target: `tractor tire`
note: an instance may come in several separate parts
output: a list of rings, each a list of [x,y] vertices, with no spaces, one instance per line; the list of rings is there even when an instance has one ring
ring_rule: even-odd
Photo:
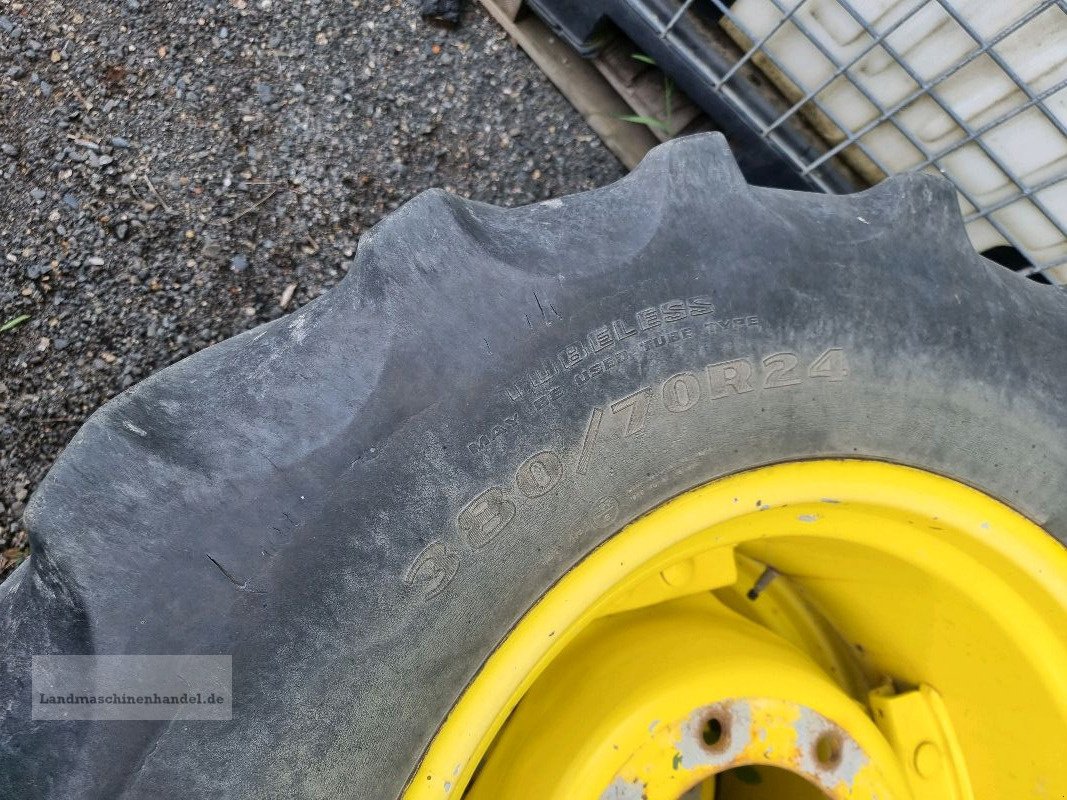
[[[510,210],[425,191],[373,228],[360,241],[356,268],[333,290],[294,313],[192,355],[120,394],[86,421],[34,494],[25,515],[33,553],[0,588],[0,798],[352,798],[393,800],[402,794],[429,743],[461,693],[523,614],[576,563],[648,510],[688,489],[753,467],[814,458],[855,458],[904,464],[951,478],[997,498],[1067,544],[1067,293],[1021,278],[972,251],[951,185],[931,176],[906,174],[849,197],[799,193],[747,186],[720,135],[674,139],[652,151],[630,176],[602,189]],[[31,657],[43,654],[233,654],[232,721],[57,722],[31,719]]]

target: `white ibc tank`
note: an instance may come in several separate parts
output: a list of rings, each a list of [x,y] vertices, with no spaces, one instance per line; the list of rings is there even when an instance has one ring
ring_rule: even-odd
[[[853,13],[839,0],[737,0],[723,26],[746,47],[760,45],[753,59],[794,102],[815,96],[800,110],[852,165],[876,181],[882,176],[874,164],[891,173],[920,169],[945,173],[958,187],[970,237],[979,251],[1001,244],[1014,244],[1040,267],[1067,263],[1067,14],[1055,4],[1047,8],[1026,0],[845,0]],[[1048,277],[1067,284],[1067,265],[1051,267]],[[855,138],[865,152],[850,144]]]

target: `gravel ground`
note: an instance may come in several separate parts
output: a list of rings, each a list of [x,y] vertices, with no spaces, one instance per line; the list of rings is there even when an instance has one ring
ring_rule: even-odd
[[[478,7],[468,9],[459,28],[447,32],[422,22],[412,1],[373,4],[359,0],[0,0],[0,324],[28,317],[0,334],[0,578],[26,555],[21,515],[28,496],[83,420],[99,405],[143,377],[202,348],[292,310],[337,284],[349,268],[359,234],[416,193],[433,186],[499,204],[518,205],[599,185],[620,177],[622,168],[545,78]]]

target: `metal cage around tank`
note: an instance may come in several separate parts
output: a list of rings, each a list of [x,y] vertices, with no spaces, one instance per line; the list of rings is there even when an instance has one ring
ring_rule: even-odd
[[[1062,0],[1004,3],[998,11],[1004,22],[991,31],[988,8],[967,0],[882,0],[880,16],[870,18],[879,1],[837,0],[601,0],[578,4],[548,0],[527,0],[532,8],[560,35],[587,56],[596,51],[605,27],[613,24],[651,57],[719,125],[740,151],[741,166],[756,182],[776,169],[791,176],[762,182],[834,192],[852,191],[878,181],[880,177],[911,170],[936,171],[952,181],[959,192],[966,223],[979,250],[999,243],[1014,247],[1028,262],[1020,272],[1067,284],[1067,4]],[[929,75],[902,53],[901,40],[920,23],[928,29],[932,18],[941,36],[967,37],[963,51]],[[1027,115],[1039,117],[1041,142],[1054,155],[1037,170],[1021,170],[994,140]],[[976,114],[960,113],[959,104],[946,100],[946,87],[980,67],[1012,91]],[[900,95],[887,101],[860,71],[873,58],[892,62],[910,84]],[[949,141],[933,146],[904,120],[922,102],[955,126]],[[825,18],[830,10],[855,29],[847,54],[827,43],[825,31],[815,30],[813,8]],[[1040,43],[1032,55],[1052,64],[1037,80],[1023,76],[1003,50],[1009,44],[1017,50],[1031,41]],[[988,197],[968,186],[974,172],[958,163],[960,153],[969,153],[1000,187]],[[869,105],[869,119],[858,123],[827,97],[843,87]],[[798,36],[821,63],[822,75],[813,81],[806,65],[783,55],[786,37],[795,51]],[[906,166],[887,157],[874,140],[889,133],[911,149]],[[1018,220],[1041,229],[1044,243],[1037,247]],[[756,2],[763,5],[764,24],[754,26],[750,9]]]

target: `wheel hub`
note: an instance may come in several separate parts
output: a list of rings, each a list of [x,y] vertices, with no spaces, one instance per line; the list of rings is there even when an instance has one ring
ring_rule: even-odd
[[[712,776],[741,766],[766,766],[787,770],[806,779],[812,787],[811,797],[880,798],[904,797],[905,777],[893,767],[896,759],[872,721],[804,652],[726,607],[710,594],[704,593],[614,616],[595,622],[541,677],[504,728],[468,797],[489,798],[500,785],[521,786],[532,797],[598,797],[606,799],[673,800]],[[748,771],[753,782],[762,782],[763,771]],[[601,691],[580,691],[579,686],[601,687]]]

